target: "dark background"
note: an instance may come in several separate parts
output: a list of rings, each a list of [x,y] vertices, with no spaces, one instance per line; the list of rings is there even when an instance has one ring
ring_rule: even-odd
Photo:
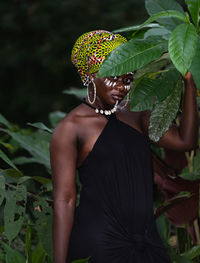
[[[71,50],[75,41],[81,34],[92,30],[103,29],[110,31],[122,27],[139,24],[147,19],[148,15],[145,9],[144,0],[46,0],[40,1],[10,0],[3,0],[0,4],[0,86],[0,113],[11,121],[19,124],[25,126],[28,121],[33,122],[43,121],[48,125],[48,113],[57,110],[67,112],[79,102],[72,96],[62,94],[62,91],[71,87],[81,87],[82,84],[74,66],[72,64],[70,58]]]

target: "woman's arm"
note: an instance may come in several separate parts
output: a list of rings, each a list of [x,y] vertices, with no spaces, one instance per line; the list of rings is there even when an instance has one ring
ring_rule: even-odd
[[[189,71],[183,78],[185,87],[185,90],[183,100],[183,106],[181,119],[179,128],[173,123],[168,130],[158,142],[156,142],[157,145],[165,148],[180,151],[189,151],[198,147],[198,109],[196,99],[196,90],[192,75]],[[145,132],[148,133],[148,128],[150,115],[150,111],[146,111],[144,115],[143,123]]]
[[[53,229],[53,245],[54,263],[66,263],[67,251],[74,218],[74,214],[76,199],[76,184],[75,180],[76,170],[76,164],[77,152],[76,141],[77,141],[75,125],[70,121],[66,118],[57,126],[52,137],[50,148],[51,163],[53,180],[54,196],[54,206]]]

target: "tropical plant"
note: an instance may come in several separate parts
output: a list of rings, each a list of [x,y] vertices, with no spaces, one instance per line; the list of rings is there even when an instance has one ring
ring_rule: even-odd
[[[131,95],[131,110],[138,111],[149,109],[151,113],[149,128],[149,136],[154,141],[158,141],[167,130],[178,113],[183,89],[183,85],[181,75],[185,75],[188,70],[192,73],[196,86],[200,91],[200,76],[199,72],[200,66],[200,47],[199,20],[200,0],[186,0],[188,9],[185,13],[182,6],[173,0],[166,1],[160,0],[145,0],[146,9],[150,16],[143,24],[126,28],[115,30],[115,32],[128,32],[130,40],[126,43],[113,50],[103,63],[99,71],[98,76],[104,77],[110,75],[115,76],[124,74],[131,71],[137,71],[134,84]]]

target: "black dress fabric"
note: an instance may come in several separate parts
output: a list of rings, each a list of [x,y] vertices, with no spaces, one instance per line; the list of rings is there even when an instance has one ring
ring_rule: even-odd
[[[94,145],[92,150],[88,155],[79,169],[79,177],[82,184],[82,188],[80,194],[80,204],[75,210],[74,221],[68,251],[67,263],[71,263],[74,260],[84,258],[91,256],[89,262],[98,263],[171,263],[161,239],[158,233],[153,212],[153,185],[149,138],[129,125],[117,119],[116,114],[108,116],[108,120],[100,135]]]

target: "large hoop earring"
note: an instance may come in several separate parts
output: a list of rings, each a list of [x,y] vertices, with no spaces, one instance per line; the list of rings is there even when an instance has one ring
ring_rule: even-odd
[[[119,108],[121,109],[125,108],[128,104],[130,98],[130,94],[128,92],[125,104],[121,107]]]
[[[87,91],[87,97],[90,104],[94,104],[94,103],[96,99],[96,85],[94,81],[92,80],[94,79],[90,80],[89,84],[88,82]],[[89,90],[89,86],[92,81],[94,91],[94,95],[93,100],[90,99]]]

